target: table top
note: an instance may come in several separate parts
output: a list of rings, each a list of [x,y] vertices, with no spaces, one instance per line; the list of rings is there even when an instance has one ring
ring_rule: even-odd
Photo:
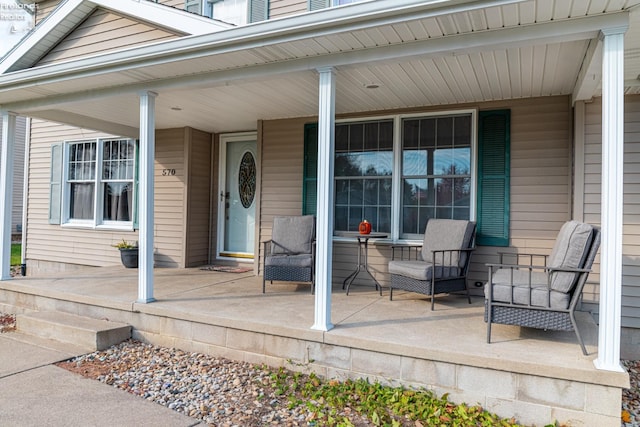
[[[336,235],[338,237],[356,238],[360,239],[379,238],[384,238],[388,237],[388,233],[372,232],[368,234],[362,234],[358,232],[337,232]]]

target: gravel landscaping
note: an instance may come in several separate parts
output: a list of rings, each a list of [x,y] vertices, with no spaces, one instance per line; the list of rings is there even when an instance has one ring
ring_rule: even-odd
[[[238,426],[359,426],[390,425],[401,427],[425,427],[433,425],[486,426],[517,426],[515,420],[503,420],[477,406],[456,405],[425,391],[398,390],[364,381],[352,382],[325,381],[313,375],[305,375],[287,370],[255,365],[197,353],[190,353],[175,349],[159,347],[133,340],[129,340],[105,350],[81,356],[56,365],[86,377],[95,379],[215,426],[225,427]],[[418,411],[422,414],[419,420],[411,419]]]
[[[313,396],[312,402],[305,402],[306,397],[300,394],[300,384],[316,383],[306,375],[206,355],[150,345],[133,340],[129,340],[108,349],[88,354],[57,364],[62,368],[116,387],[214,426],[226,427],[239,426],[316,426],[327,425],[327,418],[318,417],[318,407],[327,406],[322,397]],[[640,426],[640,361],[623,361],[623,365],[630,374],[631,387],[623,391],[621,427]],[[346,420],[354,426],[376,426],[371,418],[355,410],[353,405],[346,404],[331,414],[331,418]],[[15,329],[15,316],[0,313],[0,332],[9,332]],[[405,416],[393,416],[398,426],[424,427],[432,425],[410,420]],[[494,424],[481,424],[510,426],[516,425],[513,420],[502,420]],[[447,403],[444,408],[453,412],[459,409]],[[442,425],[449,425],[445,413]]]
[[[268,424],[298,426],[307,425],[305,421],[308,415],[300,409],[288,409],[285,396],[277,396],[270,384],[269,373],[250,364],[223,359],[197,353],[189,353],[174,349],[164,348],[129,340],[105,350],[77,357],[71,361],[59,363],[58,366],[116,387],[189,416],[217,426],[256,426]]]
[[[640,426],[640,363],[639,359],[634,361],[622,361],[623,366],[630,375],[630,389],[623,389],[622,404],[622,427],[636,427]]]

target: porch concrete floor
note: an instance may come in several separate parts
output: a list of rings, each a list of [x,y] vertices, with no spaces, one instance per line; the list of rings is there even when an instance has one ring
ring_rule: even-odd
[[[486,344],[486,324],[483,319],[484,310],[482,297],[472,297],[471,305],[463,295],[441,295],[436,297],[435,311],[430,311],[429,298],[414,293],[394,292],[394,300],[390,302],[387,288],[381,297],[372,286],[352,286],[349,296],[345,295],[340,283],[333,283],[331,320],[335,327],[327,332],[310,329],[314,322],[314,299],[308,286],[281,282],[267,285],[267,293],[262,295],[262,278],[251,273],[229,273],[189,269],[154,269],[154,303],[136,303],[138,270],[115,267],[89,268],[70,273],[35,277],[20,277],[0,282],[0,303],[3,302],[2,289],[115,309],[159,315],[169,318],[185,320],[326,343],[335,345],[506,371],[623,387],[629,383],[626,374],[595,370],[593,361],[597,356],[597,326],[589,313],[578,313],[579,326],[590,354],[584,357],[573,332],[552,332],[502,325],[493,325],[492,344]]]

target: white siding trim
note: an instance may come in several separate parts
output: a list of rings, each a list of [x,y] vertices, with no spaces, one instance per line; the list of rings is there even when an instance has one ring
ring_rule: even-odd
[[[584,101],[576,101],[574,111],[574,170],[573,174],[574,178],[573,189],[573,207],[572,218],[579,221],[584,221],[584,201],[585,197],[584,193],[585,177],[585,118],[586,110]]]
[[[23,200],[22,205],[22,218],[21,222],[22,226],[21,235],[21,269],[24,275],[24,270],[26,267],[26,255],[27,239],[28,217],[27,213],[29,180],[30,155],[31,137],[31,118],[26,118],[25,123],[24,159],[23,166],[24,170],[23,175],[23,183],[22,196]]]

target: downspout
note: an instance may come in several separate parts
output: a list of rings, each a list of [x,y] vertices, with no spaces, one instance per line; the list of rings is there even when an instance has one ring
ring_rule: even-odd
[[[24,159],[23,190],[22,222],[21,239],[21,276],[26,276],[26,252],[27,230],[27,213],[28,199],[29,165],[30,142],[31,128],[31,118],[26,118],[25,127],[25,136]]]

